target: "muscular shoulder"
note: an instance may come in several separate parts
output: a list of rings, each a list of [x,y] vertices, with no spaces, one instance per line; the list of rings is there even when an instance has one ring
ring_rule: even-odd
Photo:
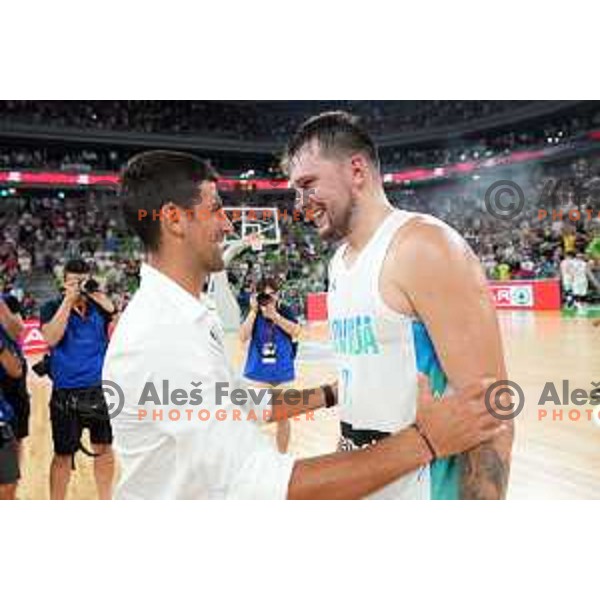
[[[418,213],[403,227],[398,230],[392,243],[388,256],[395,267],[394,271],[397,277],[401,278],[412,275],[427,276],[445,276],[467,265],[478,264],[478,260],[465,240],[457,231],[439,219],[429,215]]]

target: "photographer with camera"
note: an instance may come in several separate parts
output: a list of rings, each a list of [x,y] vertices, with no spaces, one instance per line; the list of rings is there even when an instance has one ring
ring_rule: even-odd
[[[6,335],[2,334],[0,338],[0,500],[4,499],[8,500],[15,499],[17,484],[20,474],[18,457],[19,447],[13,428],[15,424],[15,412],[12,406],[5,397],[3,389],[8,378],[17,380],[23,376],[23,364],[21,359],[12,349]]]
[[[15,296],[6,294],[0,297],[0,347],[7,347],[11,354],[17,357],[20,367],[18,376],[12,376],[5,370],[0,377],[0,387],[3,393],[5,401],[11,406],[12,416],[11,426],[17,445],[19,463],[22,468],[22,442],[29,434],[30,400],[27,384],[27,362],[19,345],[18,338],[24,328],[21,305]]]
[[[255,385],[273,387],[292,382],[295,378],[295,361],[298,339],[301,333],[301,328],[291,310],[279,301],[279,285],[274,278],[264,278],[257,284],[256,293],[251,296],[248,314],[240,329],[240,338],[242,342],[250,342],[243,376]],[[278,420],[277,425],[277,446],[280,452],[286,452],[289,443],[290,431],[290,420]]]
[[[88,428],[94,454],[94,472],[99,499],[111,499],[114,470],[114,457],[112,449],[112,429],[101,385],[103,364],[108,342],[108,328],[115,312],[114,305],[106,295],[100,291],[98,283],[90,277],[90,267],[82,260],[75,259],[67,262],[64,269],[64,292],[62,296],[45,304],[41,309],[40,317],[42,333],[51,349],[49,359],[49,375],[53,382],[50,410],[54,451],[50,475],[50,499],[65,499],[75,453],[82,448],[81,439],[83,429]]]

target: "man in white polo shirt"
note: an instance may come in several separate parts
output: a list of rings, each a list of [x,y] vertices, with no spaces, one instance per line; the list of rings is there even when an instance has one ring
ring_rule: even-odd
[[[121,465],[121,477],[114,497],[123,499],[284,498],[364,498],[399,477],[427,465],[434,457],[461,452],[496,434],[503,425],[481,407],[485,382],[461,393],[461,402],[449,400],[422,403],[413,425],[365,449],[302,460],[278,452],[253,421],[243,418],[250,412],[237,406],[234,397],[220,395],[217,384],[233,389],[234,379],[227,362],[218,315],[200,299],[204,281],[210,274],[223,270],[221,244],[231,225],[223,212],[216,186],[216,176],[208,163],[191,155],[164,151],[142,153],[129,161],[122,178],[122,203],[127,222],[143,241],[148,257],[142,269],[142,284],[122,316],[109,345],[102,377],[123,389],[124,407],[113,419],[115,442]],[[332,398],[331,391],[315,390],[308,404],[321,405],[324,397]],[[294,403],[289,413],[299,410]]]

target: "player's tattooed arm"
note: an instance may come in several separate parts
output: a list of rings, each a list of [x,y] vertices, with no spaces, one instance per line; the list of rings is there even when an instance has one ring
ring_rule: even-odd
[[[460,498],[465,499],[505,499],[507,490],[510,468],[510,454],[508,457],[496,447],[498,441],[494,440],[483,444],[465,454],[461,455],[461,483]]]
[[[500,333],[495,309],[491,301],[486,279],[478,260],[463,239],[455,232],[428,218],[415,223],[412,233],[398,248],[397,264],[403,267],[397,270],[397,286],[412,305],[416,314],[425,325],[434,345],[444,371],[452,388],[459,389],[471,383],[491,378],[494,382],[507,379]],[[462,498],[497,499],[504,498],[507,490],[513,434],[513,422],[506,419],[503,431],[488,442],[461,456],[462,470],[460,494]]]

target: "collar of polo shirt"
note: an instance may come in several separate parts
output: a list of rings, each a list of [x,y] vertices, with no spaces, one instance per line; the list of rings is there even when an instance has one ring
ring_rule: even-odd
[[[182,316],[186,316],[191,320],[195,320],[204,316],[208,310],[207,307],[201,298],[196,298],[176,282],[157,269],[146,263],[142,263],[140,273],[142,286],[152,288],[152,291],[163,296],[167,295],[171,301],[173,301],[180,310]]]

